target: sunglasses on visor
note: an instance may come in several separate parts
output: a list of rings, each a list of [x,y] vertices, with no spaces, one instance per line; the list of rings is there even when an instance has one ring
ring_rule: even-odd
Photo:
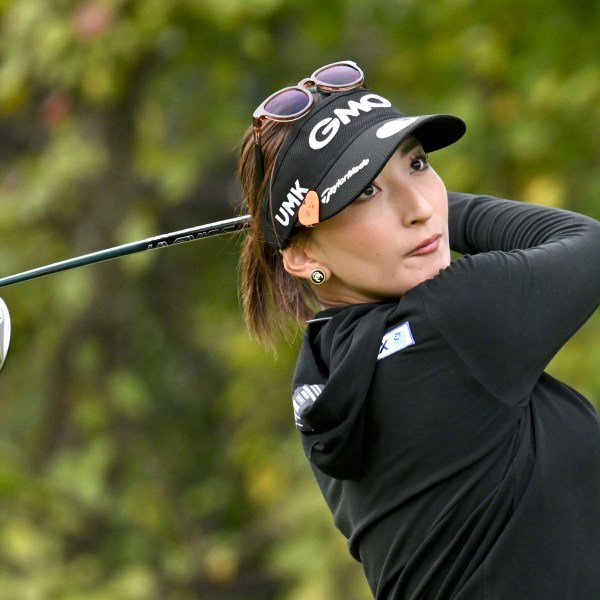
[[[341,92],[362,87],[364,83],[364,74],[357,64],[351,61],[341,61],[324,66],[318,69],[308,78],[302,80],[297,85],[284,88],[271,95],[259,105],[253,114],[253,123],[255,147],[256,170],[256,189],[259,189],[264,177],[264,168],[261,141],[262,125],[265,120],[280,122],[292,122],[300,118],[309,112],[314,102],[313,95],[309,88],[314,87],[319,91],[328,92]]]

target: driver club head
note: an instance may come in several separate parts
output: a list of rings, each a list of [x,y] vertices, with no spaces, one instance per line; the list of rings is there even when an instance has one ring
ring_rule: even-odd
[[[8,308],[4,301],[0,297],[0,370],[2,369],[9,349],[11,332],[11,323]]]

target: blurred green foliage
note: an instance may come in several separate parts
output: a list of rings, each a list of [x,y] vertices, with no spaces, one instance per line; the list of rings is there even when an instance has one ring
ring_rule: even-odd
[[[293,83],[329,61],[350,58],[363,65],[371,88],[393,99],[407,113],[454,112],[468,121],[469,133],[458,145],[431,157],[450,189],[494,194],[564,207],[600,217],[600,37],[600,4],[579,0],[446,0],[435,5],[411,0],[303,0],[0,0],[0,210],[1,276],[129,241],[232,216],[238,210],[239,193],[235,178],[236,147],[255,106],[276,88]],[[0,600],[363,600],[370,597],[359,565],[350,559],[313,482],[292,423],[289,385],[298,338],[272,355],[248,340],[236,301],[239,236],[202,241],[57,275],[0,290],[14,319],[11,355],[0,380]],[[596,401],[600,396],[598,320],[595,316],[552,363],[551,370]]]

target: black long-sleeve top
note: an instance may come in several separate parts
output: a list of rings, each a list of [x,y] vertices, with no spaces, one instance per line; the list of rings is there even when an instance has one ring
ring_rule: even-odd
[[[574,390],[543,372],[548,362],[593,312],[600,301],[600,223],[575,213],[504,200],[451,193],[449,219],[451,248],[466,255],[395,302],[358,305],[323,311],[309,323],[294,376],[294,402],[296,423],[318,483],[339,528],[348,539],[350,551],[362,563],[375,598],[390,600],[600,600],[600,425],[591,403]]]

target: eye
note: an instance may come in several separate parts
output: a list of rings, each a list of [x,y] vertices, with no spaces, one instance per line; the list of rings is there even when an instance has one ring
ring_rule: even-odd
[[[373,197],[377,195],[380,190],[375,184],[371,183],[366,187],[357,199],[358,200],[368,200]]]
[[[411,159],[410,164],[412,172],[416,172],[423,171],[427,169],[429,165],[428,159],[428,155],[424,153],[421,153]]]

